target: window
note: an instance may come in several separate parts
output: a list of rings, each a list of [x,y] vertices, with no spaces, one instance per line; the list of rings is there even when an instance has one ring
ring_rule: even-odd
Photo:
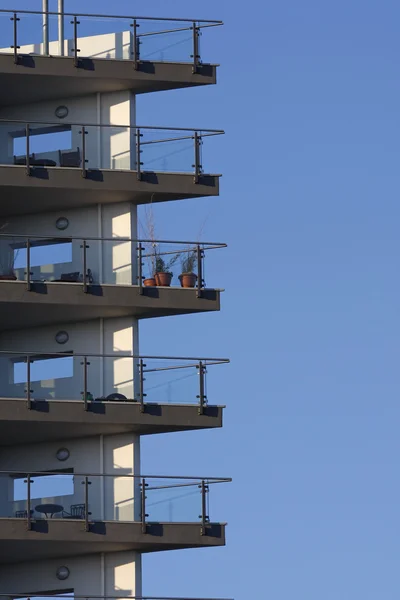
[[[31,476],[31,498],[51,498],[65,496],[74,494],[74,476],[70,469],[69,471],[62,472],[58,475],[51,475]],[[13,494],[13,501],[20,501],[27,500],[27,489],[26,476],[20,477],[14,479]]]
[[[72,148],[72,132],[70,126],[52,127],[44,127],[32,128],[29,137],[30,154],[40,154],[62,150],[67,150]],[[25,132],[18,132],[13,134],[13,153],[15,156],[26,155],[26,137]]]
[[[73,356],[68,356],[64,357],[61,357],[37,359],[32,362],[30,368],[30,376],[31,382],[74,377],[73,376]],[[14,384],[19,384],[26,383],[27,379],[27,365],[25,360],[19,360],[14,362],[14,368],[13,379]]]
[[[31,243],[30,254],[31,267],[53,264],[59,264],[72,262],[72,242],[58,241],[51,240],[50,242]],[[19,248],[14,248],[14,268],[19,269],[26,268],[27,262],[27,252],[26,248],[23,247]]]

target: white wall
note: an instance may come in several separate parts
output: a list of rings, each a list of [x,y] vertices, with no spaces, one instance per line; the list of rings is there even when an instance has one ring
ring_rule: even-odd
[[[135,95],[128,90],[124,91],[94,94],[82,97],[70,98],[5,108],[0,109],[0,119],[10,119],[9,123],[0,124],[0,163],[5,164],[12,164],[14,155],[13,146],[13,138],[25,131],[25,125],[11,122],[13,120],[32,121],[40,123],[54,123],[54,133],[58,125],[62,126],[74,123],[87,126],[86,145],[86,151],[87,167],[94,169],[130,169],[135,167],[135,131],[127,126],[135,126]],[[72,141],[70,148],[62,148],[63,151],[80,149],[82,154],[82,138],[80,126],[71,125]],[[42,151],[34,155],[38,158],[48,158],[54,160],[59,164],[58,150]],[[55,109],[61,105],[67,106],[69,113],[65,119],[58,119],[55,115]],[[32,124],[31,129],[40,128],[41,125]],[[32,136],[31,145],[31,154],[33,150],[34,136]],[[99,127],[95,125],[105,125],[108,127]]]
[[[113,33],[83,37],[78,37],[79,57],[84,57],[108,59],[122,59],[127,60],[132,59],[133,43],[133,36],[131,31]],[[20,54],[44,54],[43,43],[32,43],[21,46],[19,50]],[[74,40],[70,39],[64,41],[64,56],[73,56]],[[60,55],[59,41],[57,40],[49,42],[49,54],[55,56]],[[1,48],[0,53],[11,53],[10,48]],[[41,28],[37,23],[36,32],[38,38],[41,33]],[[34,28],[31,29],[34,33]]]
[[[55,559],[37,562],[21,563],[14,565],[0,566],[0,580],[2,587],[2,591],[19,594],[29,593],[33,594],[48,591],[73,589],[76,596],[97,596],[108,595],[124,597],[133,596],[141,597],[141,554],[133,552],[118,552],[102,555],[98,554],[73,558]],[[70,577],[64,582],[60,582],[55,575],[59,566],[67,566],[70,571]]]
[[[5,235],[10,233],[9,237],[0,237],[0,269],[4,270],[7,265],[12,263],[13,245],[26,241],[10,235],[14,233],[21,235],[36,235],[49,238],[62,236],[83,238],[72,240],[72,262],[55,264],[51,262],[52,252],[49,247],[49,264],[31,267],[32,279],[50,281],[60,278],[62,273],[79,272],[83,276],[83,261],[82,239],[87,237],[96,237],[115,238],[115,241],[101,241],[92,240],[87,242],[87,266],[92,272],[94,283],[137,285],[137,244],[129,242],[118,242],[119,237],[135,238],[137,229],[137,207],[128,202],[71,210],[66,210],[61,213],[51,213],[9,218],[2,225],[0,233]],[[56,229],[56,221],[61,216],[69,219],[69,227],[63,232]],[[15,271],[18,279],[25,280],[25,268],[21,267]],[[20,256],[24,256],[22,249]]]
[[[135,319],[128,317],[102,320],[97,320],[72,324],[65,324],[0,333],[0,350],[4,352],[20,352],[22,356],[26,352],[50,353],[55,352],[70,352],[82,354],[115,354],[115,357],[88,357],[88,390],[95,397],[107,396],[112,393],[120,393],[130,399],[134,398],[134,384],[135,360],[125,356],[139,353],[135,343],[136,336],[135,331],[137,324]],[[76,400],[82,399],[83,383],[83,374],[82,357],[76,356],[73,360],[73,377],[31,381],[32,399]],[[0,397],[25,398],[26,383],[14,383],[13,375],[15,355],[0,355]],[[66,331],[69,336],[68,343],[61,345],[55,341],[55,336],[58,331]]]
[[[84,488],[82,475],[90,474],[89,496],[88,509],[91,513],[91,519],[99,521],[128,521],[139,520],[140,510],[140,479],[128,476],[140,473],[140,449],[138,436],[129,433],[114,435],[93,437],[2,448],[0,452],[0,471],[38,472],[43,471],[54,472],[65,468],[81,474],[73,477],[74,486],[73,494],[47,496],[42,493],[40,482],[33,483],[31,490],[31,508],[43,503],[53,503],[60,504],[66,512],[70,512],[71,505],[84,503]],[[26,499],[14,501],[13,492],[13,478],[3,474],[1,478],[0,493],[0,517],[13,517],[16,511],[27,510]],[[64,446],[71,452],[68,460],[61,462],[56,459],[57,450]],[[62,489],[62,478],[68,475],[58,475],[57,484]],[[34,512],[34,518],[43,518],[42,514]],[[110,476],[91,475],[104,473]],[[135,498],[139,499],[135,506]]]

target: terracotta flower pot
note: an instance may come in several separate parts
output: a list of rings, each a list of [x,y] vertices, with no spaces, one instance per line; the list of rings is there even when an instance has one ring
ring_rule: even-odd
[[[163,272],[159,272],[157,273],[156,273],[154,277],[155,277],[156,285],[159,286],[164,286],[169,287],[171,284],[172,279],[172,275],[171,273]]]
[[[143,284],[146,287],[154,287],[156,286],[156,282],[155,278],[146,278],[148,279],[144,279]]]
[[[194,273],[183,273],[179,276],[180,284],[181,282],[181,287],[186,288],[194,288],[196,285],[197,280],[198,276]]]
[[[7,275],[0,275],[0,280],[9,281],[16,281],[17,279],[18,278],[14,275],[11,274]]]

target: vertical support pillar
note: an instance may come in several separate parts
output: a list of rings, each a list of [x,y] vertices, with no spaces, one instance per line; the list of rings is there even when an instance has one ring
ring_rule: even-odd
[[[59,49],[58,47],[59,56],[64,56],[64,44],[65,40],[64,31],[64,0],[58,0],[58,43]]]
[[[49,5],[48,0],[42,0],[43,23],[43,54],[48,56],[49,52],[49,17],[48,13],[49,9]]]

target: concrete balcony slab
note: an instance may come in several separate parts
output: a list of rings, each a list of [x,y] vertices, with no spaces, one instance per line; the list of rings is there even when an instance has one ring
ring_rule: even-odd
[[[79,68],[75,66],[73,57],[22,55],[18,57],[18,64],[15,63],[13,54],[0,54],[0,107],[12,106],[49,100],[87,95],[99,92],[111,92],[125,90],[130,90],[136,94],[216,84],[217,65],[200,64],[195,74],[191,63],[177,63],[144,61],[139,63],[136,71],[131,60],[84,58],[79,59]]]
[[[95,522],[90,524],[89,531],[85,531],[85,522],[81,520],[59,519],[32,521],[32,529],[28,531],[26,519],[2,518],[0,522],[0,564],[12,564],[32,560],[42,560],[108,552],[118,552],[132,550],[142,552],[156,552],[165,550],[225,546],[225,523],[208,523],[203,533],[201,523],[149,523],[146,527],[146,533],[143,533],[141,522]]]
[[[100,435],[109,435],[130,432],[141,435],[222,427],[223,406],[205,406],[203,414],[199,414],[199,407],[195,405],[153,404],[145,404],[144,412],[140,412],[140,404],[136,402],[96,402],[88,404],[88,411],[84,410],[83,402],[57,400],[51,401],[37,400],[31,402],[31,409],[28,409],[26,400],[11,398],[0,398],[0,446],[56,441],[65,439],[67,430],[69,439]]]
[[[86,177],[82,177],[82,170],[78,168],[54,167],[47,168],[39,167],[31,167],[31,174],[27,175],[26,167],[19,165],[0,165],[0,217],[32,214],[86,207],[101,204],[127,202],[142,204],[202,197],[219,196],[219,175],[201,175],[196,184],[193,173],[143,172],[139,181],[136,171],[124,170],[87,170]]]
[[[82,284],[65,282],[33,283],[31,291],[27,291],[27,283],[19,281],[0,281],[0,331],[21,329],[61,323],[75,323],[93,319],[132,316],[139,318],[147,318],[215,311],[220,310],[220,290],[204,289],[200,298],[197,297],[195,289],[172,287],[144,287],[141,295],[139,286],[107,285],[92,285],[88,287],[88,293],[84,293]]]

